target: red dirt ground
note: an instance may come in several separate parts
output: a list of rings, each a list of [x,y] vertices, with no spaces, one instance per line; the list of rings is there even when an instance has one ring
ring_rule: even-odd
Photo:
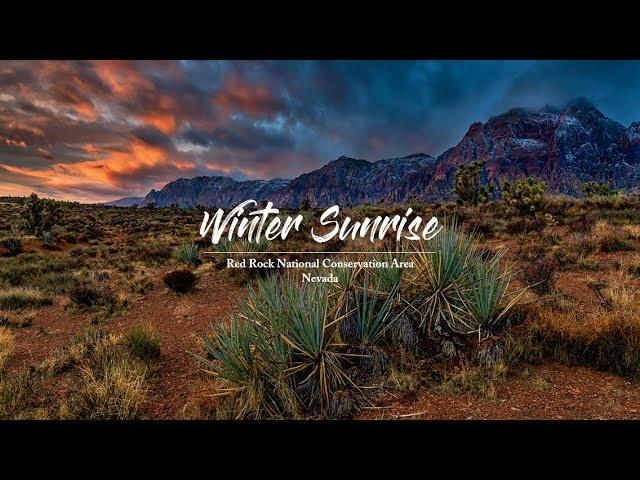
[[[365,410],[359,418],[364,419],[640,419],[640,386],[615,375],[596,371],[581,367],[570,367],[556,363],[549,363],[538,366],[525,366],[530,373],[526,376],[519,373],[511,374],[502,382],[496,384],[497,400],[483,399],[472,393],[454,394],[440,393],[432,389],[422,390],[415,401],[398,399],[387,393],[380,393],[376,407]]]
[[[497,385],[497,400],[482,399],[473,394],[443,394],[431,389],[420,390],[415,401],[404,400],[397,394],[379,393],[375,407],[362,412],[358,418],[367,419],[421,419],[640,419],[640,386],[617,376],[580,367],[569,367],[553,362],[538,366],[526,366],[531,375],[511,374]],[[211,324],[228,320],[246,294],[245,288],[230,282],[225,273],[211,269],[201,273],[197,288],[189,294],[176,294],[165,288],[161,281],[162,275],[169,267],[154,270],[157,286],[144,297],[133,301],[124,316],[109,319],[100,327],[119,335],[138,323],[149,323],[160,337],[162,354],[157,378],[152,382],[147,411],[148,417],[159,419],[179,418],[185,404],[202,395],[198,363],[186,351],[202,352],[199,336],[208,333]],[[74,333],[90,326],[90,314],[69,312],[60,298],[55,305],[22,313],[34,321],[30,327],[15,329],[17,349],[9,367],[14,370],[37,364],[67,342]],[[587,284],[588,275],[583,272],[560,272],[556,284],[566,293],[590,308],[598,308],[598,304]],[[613,272],[596,272],[599,278],[615,276]]]

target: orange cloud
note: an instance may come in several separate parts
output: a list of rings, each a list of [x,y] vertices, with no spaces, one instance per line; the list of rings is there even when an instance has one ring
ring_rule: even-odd
[[[213,96],[212,100],[213,104],[221,108],[227,113],[238,110],[242,111],[255,115],[263,115],[273,113],[281,106],[281,102],[264,86],[250,84],[236,77],[226,79],[222,88]]]
[[[131,62],[123,61],[101,60],[91,62],[94,68],[96,74],[110,89],[113,94],[121,98],[127,98],[132,96],[140,89],[154,90],[155,86],[153,82],[147,78]]]
[[[27,146],[26,142],[23,140],[15,140],[4,137],[0,137],[0,141],[1,140],[7,145],[13,147],[26,148]]]
[[[180,159],[169,159],[165,151],[140,142],[134,142],[129,153],[119,152],[113,152],[103,159],[88,160],[76,163],[56,163],[45,169],[37,169],[7,165],[0,165],[5,171],[28,178],[31,184],[38,185],[45,189],[63,192],[83,190],[87,192],[94,191],[99,192],[108,189],[125,192],[144,188],[144,182],[139,179],[146,174],[153,176],[156,171],[163,173],[167,180],[173,179],[178,171],[190,171],[196,168],[193,163]],[[102,198],[89,195],[84,198]],[[88,150],[93,150],[94,146],[89,146]]]
[[[153,114],[137,116],[139,120],[148,125],[151,125],[155,127],[163,133],[167,135],[172,134],[176,132],[176,121],[175,116],[169,113],[157,113]]]

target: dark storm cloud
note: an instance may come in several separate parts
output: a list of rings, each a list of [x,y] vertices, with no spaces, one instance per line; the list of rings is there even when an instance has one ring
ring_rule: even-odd
[[[101,200],[123,195],[143,194],[175,178],[202,175],[228,175],[238,179],[262,177],[291,177],[318,167],[340,155],[376,159],[422,152],[438,155],[458,142],[473,121],[482,121],[515,106],[540,107],[546,104],[560,105],[577,96],[586,96],[607,115],[625,124],[640,119],[640,62],[554,61],[184,61],[15,61],[0,63],[0,194],[36,191],[67,198]]]

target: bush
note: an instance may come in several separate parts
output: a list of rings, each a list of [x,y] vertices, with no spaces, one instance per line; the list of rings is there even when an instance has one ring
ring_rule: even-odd
[[[468,164],[459,166],[455,174],[454,192],[458,195],[460,202],[469,204],[476,206],[479,204],[486,203],[491,200],[494,190],[494,186],[480,186],[480,174],[482,169],[485,165],[487,161],[476,161]]]
[[[198,257],[199,246],[194,242],[187,244],[183,244],[176,248],[174,252],[174,257],[178,260],[184,263],[189,266],[196,266],[201,263]]]
[[[501,187],[503,198],[507,206],[507,211],[518,213],[522,215],[534,217],[537,213],[543,209],[545,200],[544,192],[547,186],[546,182],[537,182],[531,177],[512,182],[506,181]]]
[[[150,371],[146,364],[132,357],[125,346],[115,336],[107,335],[101,330],[91,328],[85,331],[77,333],[58,355],[40,367],[42,372],[60,373],[75,367],[78,375],[73,377],[73,381],[63,403],[60,407],[59,416],[63,419],[124,420],[141,418],[142,406],[147,394],[147,381]]]
[[[593,229],[593,233],[592,234],[601,252],[607,252],[626,251],[633,250],[633,247],[625,241],[626,234],[621,228],[610,225],[607,221],[602,220],[597,222]]]
[[[542,259],[527,264],[522,268],[520,275],[522,280],[525,284],[529,285],[531,289],[541,294],[547,294],[553,292],[555,289],[555,274],[557,266],[555,262],[547,258],[540,258]]]
[[[143,272],[138,272],[128,281],[128,285],[132,293],[140,295],[144,295],[150,291],[155,287],[155,282],[152,276],[147,274]]]
[[[172,290],[179,293],[185,293],[191,291],[197,280],[197,278],[195,274],[189,270],[185,269],[177,270],[166,273],[163,278],[164,283]]]
[[[507,319],[506,315],[525,290],[518,290],[507,294],[507,289],[514,274],[512,265],[500,265],[505,251],[501,250],[489,255],[479,247],[477,235],[464,233],[455,220],[449,224],[445,224],[443,230],[433,239],[419,244],[412,256],[414,267],[407,292],[411,306],[411,310],[420,317],[420,327],[426,328],[428,332],[444,329],[464,335],[487,335],[502,329]]]
[[[613,188],[610,181],[602,184],[594,181],[584,182],[581,188],[584,195],[589,198],[598,196],[609,197],[618,195],[620,191]]]
[[[160,344],[159,339],[148,325],[137,325],[128,331],[124,338],[124,344],[128,351],[134,356],[142,360],[147,361],[155,359],[160,356]]]
[[[11,287],[0,290],[0,309],[15,310],[30,307],[38,307],[52,304],[52,299],[41,291],[33,288],[25,287]]]
[[[588,312],[562,312],[547,310],[543,311],[537,327],[538,344],[544,354],[548,355],[558,361],[571,365],[584,365],[636,379],[640,378],[640,325],[637,312],[633,313],[619,308],[610,311]]]
[[[4,239],[0,242],[0,246],[7,250],[6,256],[15,256],[22,253],[23,249],[22,242],[20,238],[16,237],[9,237]]]
[[[86,367],[81,370],[81,382],[79,386],[64,403],[61,409],[61,418],[66,419],[107,420],[130,420],[140,418],[142,404],[146,397],[147,389],[144,371],[126,359],[109,359],[90,367]]]
[[[258,280],[249,293],[249,297],[240,318],[234,317],[230,326],[222,325],[215,326],[213,335],[204,341],[205,348],[213,361],[198,357],[224,384],[219,393],[227,395],[226,405],[235,418],[287,417],[296,419],[303,412],[329,412],[335,393],[354,386],[347,374],[343,362],[348,362],[338,335],[339,307],[332,303],[341,297],[329,295],[329,287],[322,284],[299,284],[289,278],[274,276]]]
[[[46,199],[41,199],[33,192],[30,196],[25,199],[24,204],[23,218],[25,219],[27,230],[38,238],[42,238],[45,232],[50,232],[52,227],[60,221],[60,209],[57,201]]]
[[[71,289],[69,293],[69,297],[72,303],[79,307],[92,307],[106,304],[113,300],[113,295],[105,289],[90,285],[81,285]]]

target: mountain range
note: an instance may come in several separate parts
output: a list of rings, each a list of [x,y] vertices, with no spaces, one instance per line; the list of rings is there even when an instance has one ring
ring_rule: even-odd
[[[314,207],[366,203],[403,203],[415,198],[429,203],[452,198],[452,189],[455,172],[459,165],[482,159],[487,161],[481,181],[498,186],[503,181],[530,176],[547,181],[549,193],[564,193],[579,196],[582,183],[593,180],[600,182],[611,181],[616,188],[640,188],[640,122],[634,122],[628,127],[608,118],[586,99],[578,98],[559,108],[549,106],[539,109],[514,108],[483,123],[473,123],[460,142],[437,157],[422,153],[371,162],[342,156],[318,169],[290,180],[281,179],[237,181],[227,177],[199,177],[172,181],[159,191],[153,190],[144,197],[129,197],[104,204],[115,206],[142,206],[152,203],[158,206],[178,205],[183,206],[203,205],[227,208],[248,199],[271,200],[276,207],[298,207],[307,198]]]

